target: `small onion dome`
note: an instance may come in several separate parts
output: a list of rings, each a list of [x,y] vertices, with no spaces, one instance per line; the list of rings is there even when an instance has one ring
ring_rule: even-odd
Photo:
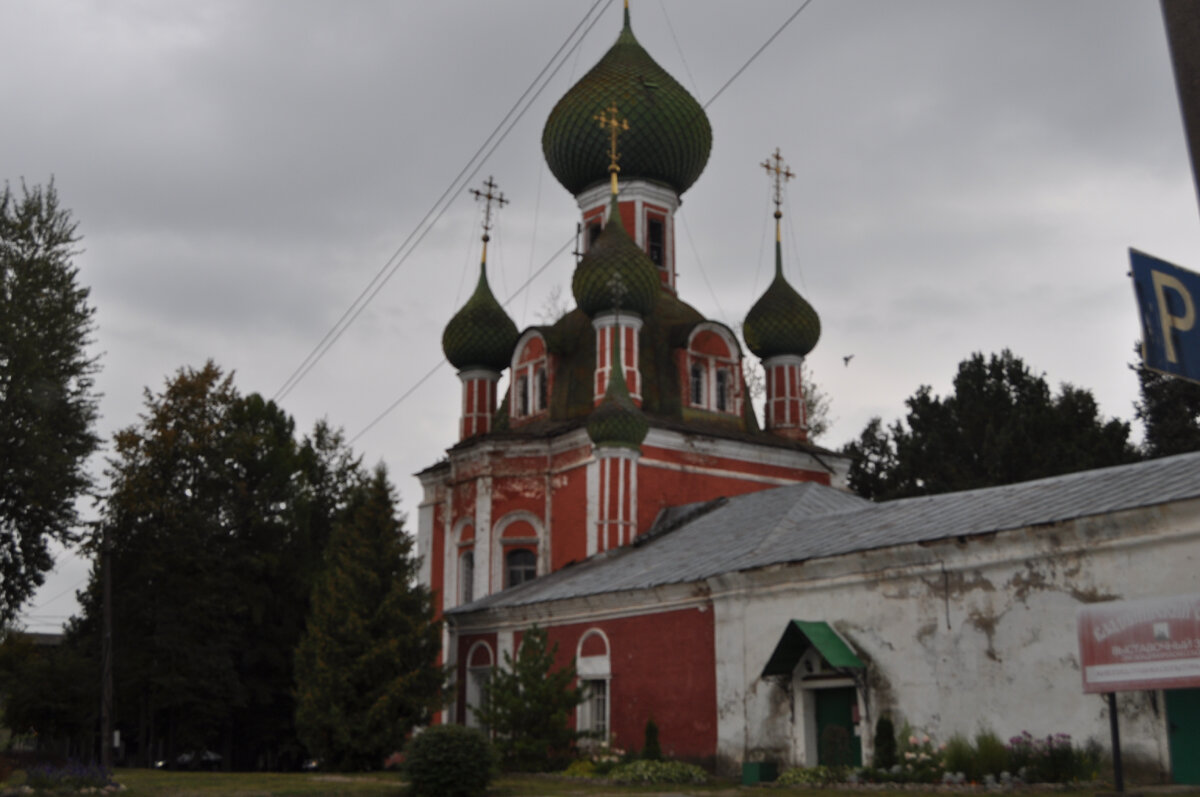
[[[621,221],[616,195],[614,193],[610,206],[608,222],[576,267],[572,281],[572,291],[580,309],[592,318],[601,313],[618,309],[644,318],[649,315],[654,306],[661,285],[656,268],[645,252],[630,238]]]
[[[481,264],[480,278],[473,294],[447,325],[442,335],[442,348],[449,362],[459,370],[481,368],[499,372],[508,366],[519,335],[516,326],[492,294],[487,280],[485,264]]]
[[[813,307],[783,277],[780,244],[776,242],[776,274],[771,284],[747,314],[743,327],[743,335],[748,348],[758,357],[763,360],[780,355],[792,355],[805,356],[814,348],[820,336],[820,319]]]
[[[620,115],[628,120],[629,130],[619,138],[621,179],[642,179],[665,183],[681,195],[696,181],[707,163],[712,143],[712,129],[702,107],[683,87],[651,58],[633,36],[626,8],[624,26],[616,42],[598,63],[560,99],[548,118],[542,136],[543,153],[554,176],[573,196],[608,178],[610,159],[610,136],[597,122],[594,116],[615,103]]]
[[[620,334],[615,336],[616,344],[613,349],[612,362],[617,365],[611,371],[604,398],[589,416],[586,427],[589,436],[596,447],[619,447],[639,449],[649,430],[649,424],[645,416],[633,402],[628,392],[620,348]]]

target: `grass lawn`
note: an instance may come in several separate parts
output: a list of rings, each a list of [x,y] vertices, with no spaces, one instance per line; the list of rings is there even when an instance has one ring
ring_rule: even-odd
[[[387,772],[344,775],[329,773],[201,773],[138,769],[117,769],[115,779],[127,787],[123,797],[208,797],[212,795],[228,795],[234,797],[290,797],[294,795],[377,795],[381,797],[399,797],[405,793],[405,782],[401,776]],[[497,779],[489,793],[490,797],[614,797],[620,795],[697,795],[704,797],[849,797],[856,792],[799,788],[742,787],[732,781],[720,781],[704,786],[623,787],[599,782],[594,783],[537,776],[508,776]],[[946,797],[946,793],[909,791],[881,793],[915,797]],[[1094,789],[1075,791],[1054,791],[1054,797],[1093,797]],[[7,786],[14,786],[24,779],[19,773]]]

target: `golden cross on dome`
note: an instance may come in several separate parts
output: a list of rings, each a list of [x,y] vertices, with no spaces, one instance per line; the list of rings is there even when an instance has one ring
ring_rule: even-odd
[[[482,237],[483,243],[482,261],[486,263],[487,244],[490,239],[489,232],[492,227],[492,202],[496,203],[498,208],[508,203],[502,192],[497,191],[498,186],[490,175],[483,185],[485,190],[470,189],[470,193],[474,195],[477,200],[485,200],[485,215],[483,225],[484,233]]]
[[[617,174],[620,170],[618,163],[620,156],[617,146],[620,132],[629,130],[628,120],[619,118],[615,102],[607,109],[592,117],[599,122],[601,128],[609,131],[611,135],[610,154],[610,164],[608,168],[611,175],[613,195],[617,193]]]
[[[780,218],[781,193],[782,185],[785,180],[796,177],[785,164],[778,147],[775,153],[760,165],[764,168],[773,179],[774,183],[774,202],[776,206],[775,217]]]

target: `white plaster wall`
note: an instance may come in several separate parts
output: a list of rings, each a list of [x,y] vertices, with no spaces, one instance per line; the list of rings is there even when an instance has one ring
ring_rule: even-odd
[[[905,721],[943,741],[957,731],[969,735],[988,727],[1005,739],[1026,730],[1038,735],[1067,732],[1079,743],[1093,736],[1106,746],[1110,737],[1104,697],[1082,693],[1075,615],[1083,603],[1200,591],[1200,501],[1048,526],[917,546],[906,546],[731,575],[710,581],[716,622],[719,756],[726,761],[752,760],[767,749],[797,750],[795,737],[780,744],[786,712],[779,712],[788,690],[758,677],[790,619],[823,620],[835,626],[869,664],[871,686],[861,728],[866,756],[879,710],[888,709],[899,727]],[[1154,709],[1149,692],[1120,694],[1122,751],[1167,764],[1165,725],[1161,698]],[[800,764],[798,749],[786,763]]]

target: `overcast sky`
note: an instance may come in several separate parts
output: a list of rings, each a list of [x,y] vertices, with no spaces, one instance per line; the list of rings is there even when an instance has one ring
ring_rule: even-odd
[[[972,352],[1010,348],[1050,380],[1090,388],[1107,415],[1131,419],[1137,381],[1127,367],[1139,329],[1127,269],[1130,246],[1191,268],[1200,267],[1200,226],[1158,2],[1145,1],[815,0],[708,109],[715,142],[706,171],[685,196],[676,237],[681,297],[735,329],[768,281],[772,254],[768,182],[759,164],[778,146],[797,177],[787,187],[785,273],[821,314],[824,333],[809,363],[832,404],[833,428],[820,442],[834,449],[856,436],[874,414],[893,419],[921,383],[945,394],[958,363]],[[581,19],[593,0],[391,2],[6,0],[0,6],[0,179],[55,184],[80,224],[86,250],[76,261],[97,310],[102,436],[136,422],[145,387],[158,390],[172,372],[211,360],[235,373],[238,389],[272,396],[389,259]],[[327,356],[281,402],[303,431],[323,416],[355,436],[440,360],[441,330],[472,288],[479,255],[480,208],[461,190],[449,209]],[[492,175],[508,198],[489,247],[491,284],[506,298],[574,234],[575,202],[544,167],[539,134],[552,105],[611,45],[620,28],[621,2],[614,2],[470,185]],[[706,103],[798,6],[798,1],[633,0],[633,30],[658,62]],[[452,368],[445,366],[354,445],[369,463],[387,463],[413,527],[421,489],[411,474],[436,461],[456,439],[459,387]],[[65,553],[25,616],[29,628],[52,629],[71,613],[88,565]],[[538,322],[556,286],[568,301],[573,258],[564,254],[508,305],[519,328]]]

